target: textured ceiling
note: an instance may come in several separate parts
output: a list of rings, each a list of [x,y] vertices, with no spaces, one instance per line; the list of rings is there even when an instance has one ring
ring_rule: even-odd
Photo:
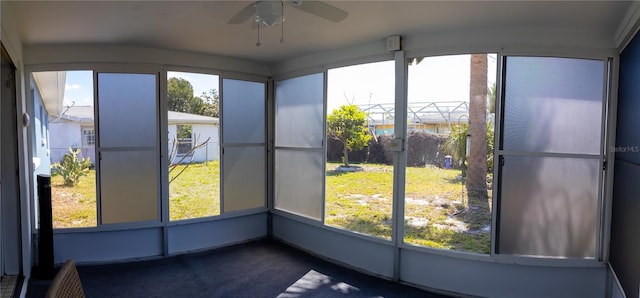
[[[230,18],[251,2],[244,1],[82,1],[10,1],[4,4],[3,14],[8,13],[17,26],[24,45],[75,43],[104,43],[152,47],[233,57],[266,63],[276,63],[307,54],[357,45],[380,39],[390,35],[403,35],[484,28],[542,28],[586,31],[613,36],[631,3],[626,1],[571,1],[565,2],[551,1],[326,1],[331,4],[348,12],[348,17],[340,23],[334,23],[293,8],[289,4],[285,5],[284,43],[280,43],[281,26],[270,27],[260,30],[261,47],[256,47],[258,31],[251,28],[250,21],[237,25],[226,24]]]

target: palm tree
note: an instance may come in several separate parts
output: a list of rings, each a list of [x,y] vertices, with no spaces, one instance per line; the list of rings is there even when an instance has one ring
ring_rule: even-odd
[[[453,127],[447,138],[444,142],[442,146],[442,151],[446,154],[451,155],[454,159],[454,160],[459,162],[462,170],[462,176],[466,178],[466,142],[468,131],[468,124],[464,123]]]
[[[487,109],[489,113],[494,114],[495,114],[496,97],[497,91],[496,83],[494,82],[492,86],[488,88],[487,87],[488,98]]]
[[[469,197],[481,201],[487,201],[487,188],[486,184],[487,168],[487,149],[486,130],[487,122],[486,118],[487,104],[487,54],[472,54],[470,60],[470,91],[469,114],[470,151],[468,159],[468,164],[466,186]]]

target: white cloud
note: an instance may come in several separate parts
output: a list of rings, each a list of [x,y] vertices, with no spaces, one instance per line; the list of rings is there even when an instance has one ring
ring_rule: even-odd
[[[65,84],[65,90],[77,89],[81,89],[81,86],[78,84]]]

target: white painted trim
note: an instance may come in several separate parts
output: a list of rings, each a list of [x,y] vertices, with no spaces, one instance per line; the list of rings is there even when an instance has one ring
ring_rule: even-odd
[[[187,67],[214,69],[233,72],[266,76],[270,75],[270,68],[265,65],[234,58],[184,52],[152,48],[115,45],[91,44],[68,44],[64,45],[46,45],[25,47],[24,51],[25,65],[65,64],[70,63],[124,63],[166,65],[179,65]]]
[[[425,34],[402,35],[402,44],[408,58],[422,56],[433,56],[475,53],[496,53],[509,52],[509,54],[522,53],[557,56],[562,54],[576,57],[608,57],[619,53],[611,37],[584,31],[566,30],[550,30],[546,28],[490,28],[459,31],[433,32]],[[300,57],[275,65],[272,69],[273,75],[278,77],[282,75],[298,71],[314,69],[320,71],[329,65],[343,64],[347,61],[357,61],[364,58],[388,55],[392,56],[386,49],[386,37],[377,40],[351,47],[322,52]]]
[[[640,28],[640,2],[636,0],[632,2],[627,12],[620,23],[616,31],[614,36],[616,45],[621,53],[636,34]]]

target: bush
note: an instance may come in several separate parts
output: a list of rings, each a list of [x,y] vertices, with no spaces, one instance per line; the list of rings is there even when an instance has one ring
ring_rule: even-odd
[[[444,142],[448,138],[444,135],[435,134],[423,132],[415,132],[413,131],[409,133],[407,143],[407,166],[416,167],[423,167],[428,164],[439,166],[442,166],[444,161],[444,155],[440,151],[440,147]]]
[[[61,163],[55,163],[51,165],[51,174],[54,176],[61,175],[64,181],[64,185],[69,187],[77,185],[79,181],[82,176],[86,176],[91,166],[91,162],[89,158],[85,158],[81,160],[77,157],[80,153],[80,149],[75,149],[69,148],[69,153],[65,154]]]
[[[446,140],[446,136],[422,132],[410,132],[408,138],[407,151],[407,165],[413,167],[423,167],[428,164],[435,165],[441,167],[444,165],[444,154],[439,151],[442,143]],[[367,147],[360,150],[349,152],[349,161],[356,163],[368,163],[393,164],[394,152],[389,149],[389,144],[393,138],[391,135],[382,135],[370,139]],[[327,161],[334,162],[341,162],[343,145],[338,141],[332,139],[328,139],[327,154]]]

